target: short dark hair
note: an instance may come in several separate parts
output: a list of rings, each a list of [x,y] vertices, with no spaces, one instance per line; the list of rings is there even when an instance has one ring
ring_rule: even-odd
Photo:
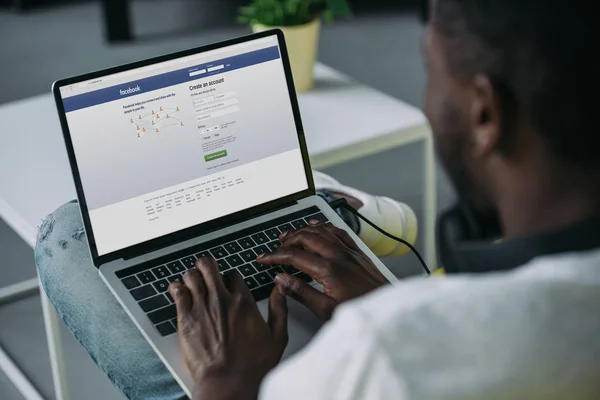
[[[451,75],[463,80],[479,73],[487,75],[504,97],[503,101],[512,103],[515,118],[526,119],[543,137],[554,155],[574,165],[596,167],[600,165],[600,123],[595,121],[600,119],[599,61],[600,55],[594,54],[599,47],[593,38],[600,28],[593,0],[436,0],[431,19],[435,28],[444,38]]]

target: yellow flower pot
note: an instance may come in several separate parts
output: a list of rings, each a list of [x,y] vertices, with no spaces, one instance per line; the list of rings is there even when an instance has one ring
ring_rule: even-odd
[[[275,28],[281,29],[284,34],[289,55],[295,87],[297,92],[304,92],[313,88],[314,84],[314,66],[317,54],[320,24],[320,20],[316,19],[306,24],[295,26],[267,26],[259,24],[254,24],[252,28],[254,32],[259,32]]]

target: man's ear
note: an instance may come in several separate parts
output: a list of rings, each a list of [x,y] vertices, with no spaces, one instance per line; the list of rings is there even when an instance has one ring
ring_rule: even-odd
[[[492,83],[488,77],[484,75],[476,75],[473,80],[472,85],[472,91],[470,115],[471,132],[473,133],[473,138],[472,155],[475,157],[480,157],[490,153],[497,149],[501,140],[501,122],[502,114],[501,103]]]

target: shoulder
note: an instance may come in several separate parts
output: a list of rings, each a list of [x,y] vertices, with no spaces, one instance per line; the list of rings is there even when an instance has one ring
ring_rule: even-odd
[[[485,397],[501,386],[503,395],[513,387],[528,391],[532,382],[547,388],[562,384],[555,379],[556,371],[567,365],[577,365],[577,377],[582,388],[594,384],[586,370],[593,370],[589,355],[600,356],[600,340],[596,333],[600,328],[600,321],[596,318],[600,305],[600,252],[540,258],[514,271],[501,273],[409,279],[340,307],[340,317],[362,319],[364,325],[368,326],[396,376],[401,376],[405,387],[411,398],[426,398],[443,394],[458,394],[463,398]]]

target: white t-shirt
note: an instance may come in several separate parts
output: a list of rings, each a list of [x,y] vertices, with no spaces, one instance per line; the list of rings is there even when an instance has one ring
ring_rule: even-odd
[[[267,376],[259,393],[262,400],[285,400],[472,399],[600,399],[600,250],[537,258],[526,265],[509,272],[410,279],[339,307],[333,318],[303,351],[286,361]]]

